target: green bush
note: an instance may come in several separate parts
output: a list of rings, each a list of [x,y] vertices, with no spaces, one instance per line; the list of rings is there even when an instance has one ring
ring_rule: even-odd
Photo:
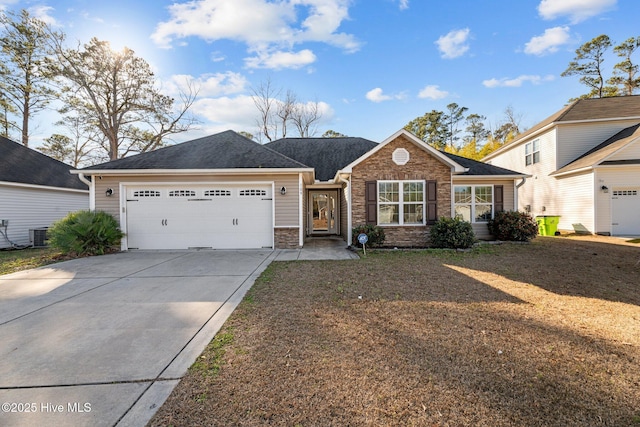
[[[118,228],[118,224],[114,217],[105,212],[95,211],[78,211],[69,214],[64,218],[54,223],[48,230],[49,244],[65,254],[70,253],[78,255],[100,255],[116,249],[119,244],[123,234]]]
[[[470,248],[476,241],[474,232],[470,223],[458,218],[450,218],[442,217],[430,228],[430,238],[431,246],[439,248],[461,249]]]
[[[357,239],[359,234],[364,233],[368,236],[367,246],[379,246],[383,244],[385,240],[385,236],[384,229],[378,226],[372,225],[356,225],[352,230],[352,244],[358,246],[362,246]]]
[[[529,241],[537,236],[538,232],[538,226],[534,218],[529,213],[514,211],[502,211],[496,213],[493,219],[488,222],[488,227],[490,232],[497,240],[510,241]]]

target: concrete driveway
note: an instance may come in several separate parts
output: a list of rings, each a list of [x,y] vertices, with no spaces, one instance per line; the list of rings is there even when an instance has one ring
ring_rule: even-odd
[[[259,275],[277,255],[276,250],[252,251],[132,252],[80,259],[0,277],[0,425],[5,426],[137,426],[144,425],[166,398],[188,368],[213,337]]]

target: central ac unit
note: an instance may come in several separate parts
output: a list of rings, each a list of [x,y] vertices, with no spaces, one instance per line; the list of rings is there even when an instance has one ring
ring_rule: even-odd
[[[47,246],[47,227],[41,227],[43,228],[30,229],[29,232],[30,244],[35,248],[42,248]]]

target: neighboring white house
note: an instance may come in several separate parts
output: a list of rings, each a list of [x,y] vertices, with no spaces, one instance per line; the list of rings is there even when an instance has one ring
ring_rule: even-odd
[[[610,235],[640,235],[640,95],[579,100],[567,106],[522,134],[517,139],[482,159],[487,163],[532,175],[518,190],[518,207],[535,215],[557,215],[561,216],[558,228],[562,230]]]
[[[89,188],[75,175],[69,174],[72,167],[0,136],[0,248],[20,247],[34,243],[30,241],[30,230],[48,227],[55,221],[62,218],[70,212],[89,208]]]

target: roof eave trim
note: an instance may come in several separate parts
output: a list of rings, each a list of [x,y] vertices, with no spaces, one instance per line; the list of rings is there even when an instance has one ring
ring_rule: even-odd
[[[236,175],[249,174],[253,175],[258,174],[269,174],[314,173],[314,168],[234,168],[230,169],[119,169],[71,170],[71,174],[98,175],[227,175],[234,174]]]
[[[508,175],[453,175],[453,181],[460,180],[509,180],[527,178],[531,178],[533,175],[519,174],[512,174]]]
[[[42,185],[21,183],[6,181],[0,181],[0,185],[4,185],[8,186],[33,189],[53,191],[61,191],[77,193],[88,194],[89,190],[76,189],[65,187],[46,186]]]
[[[586,172],[594,169],[594,165],[590,166],[575,169],[571,169],[566,171],[562,171],[560,170],[552,173],[548,176],[560,177],[572,174]]]

